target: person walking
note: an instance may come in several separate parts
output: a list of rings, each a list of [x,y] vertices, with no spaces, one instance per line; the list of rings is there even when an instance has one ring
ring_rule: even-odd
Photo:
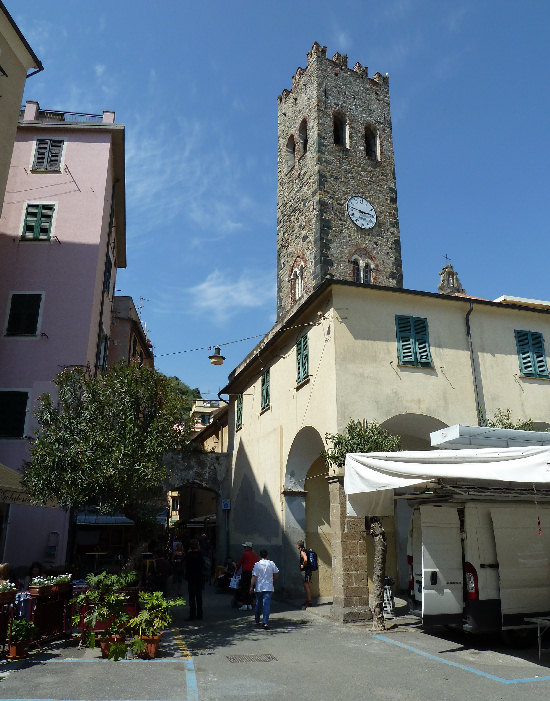
[[[246,541],[242,544],[244,551],[237,565],[237,572],[241,569],[241,577],[239,586],[241,602],[240,610],[252,610],[252,596],[250,590],[250,584],[252,575],[252,571],[254,566],[258,560],[258,556],[253,550],[253,545],[251,541]]]
[[[203,619],[203,608],[202,593],[204,581],[204,563],[198,540],[196,539],[191,539],[189,545],[189,549],[186,555],[185,562],[185,575],[188,585],[188,594],[190,613],[188,620]]]
[[[306,595],[306,600],[302,606],[302,609],[312,605],[310,585],[312,574],[312,572],[307,555],[307,552],[305,548],[305,544],[303,540],[299,540],[297,543],[297,547],[299,551],[299,566],[302,577],[304,590]]]
[[[269,627],[269,621],[271,600],[274,589],[274,581],[278,576],[279,571],[275,563],[267,558],[268,552],[264,548],[260,552],[260,559],[255,564],[252,571],[251,583],[249,592],[251,596],[254,590],[256,598],[255,607],[255,621],[257,626],[262,625],[266,631]]]

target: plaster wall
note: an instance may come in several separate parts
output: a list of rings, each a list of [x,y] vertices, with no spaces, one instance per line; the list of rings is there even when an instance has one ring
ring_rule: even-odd
[[[110,326],[111,301],[116,277],[116,267],[112,271],[110,292],[101,305],[113,175],[112,171],[110,134],[99,131],[70,130],[24,127],[19,130],[15,143],[0,226],[0,322],[0,389],[25,389],[30,393],[25,435],[32,435],[34,428],[32,414],[41,393],[53,391],[52,379],[65,366],[95,366],[100,312],[106,332]],[[5,555],[13,565],[26,564],[33,560],[43,560],[47,534],[53,531],[62,531],[53,564],[65,562],[66,514],[52,509],[35,510],[31,519],[29,507],[12,507]],[[41,292],[43,296],[37,335],[22,337],[4,335],[10,308],[10,294],[14,292]],[[56,207],[50,241],[20,241],[26,207],[29,202],[55,203]],[[65,139],[61,172],[31,172],[36,137]],[[0,439],[0,461],[19,471],[28,456],[28,442],[22,439]]]
[[[27,70],[35,66],[34,62],[2,10],[0,10],[0,64],[7,75],[2,75],[2,108],[0,112],[0,214],[1,212],[9,170],[23,93],[25,85]]]

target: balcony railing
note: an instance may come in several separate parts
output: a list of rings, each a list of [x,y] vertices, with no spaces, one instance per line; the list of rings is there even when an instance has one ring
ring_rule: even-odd
[[[103,114],[78,113],[65,111],[51,110],[44,110],[40,109],[38,115],[38,121],[43,122],[67,122],[71,123],[80,122],[94,123],[103,121]],[[20,119],[24,119],[25,107],[22,107],[20,111]]]

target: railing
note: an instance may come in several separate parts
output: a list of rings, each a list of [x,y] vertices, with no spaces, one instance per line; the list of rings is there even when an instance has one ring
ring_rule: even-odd
[[[101,122],[103,121],[103,114],[80,113],[52,110],[39,110],[37,121],[44,122],[86,122],[90,123]],[[20,111],[20,119],[24,119],[25,108],[23,106]]]

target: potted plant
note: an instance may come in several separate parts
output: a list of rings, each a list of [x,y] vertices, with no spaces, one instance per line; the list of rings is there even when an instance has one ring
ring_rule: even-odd
[[[51,595],[53,582],[54,577],[41,575],[39,576],[33,577],[29,585],[29,592],[32,596],[43,597]]]
[[[0,582],[0,604],[9,604],[14,603],[16,595],[17,589],[16,585],[11,582],[7,580]]]
[[[141,609],[137,615],[128,621],[128,628],[137,629],[137,633],[129,643],[133,653],[141,657],[152,658],[156,656],[162,633],[172,621],[172,616],[168,610],[174,606],[185,605],[185,600],[181,598],[166,599],[160,591],[144,592],[139,593],[139,600]]]
[[[102,652],[102,656],[116,661],[126,654],[126,646],[124,642],[125,626],[131,616],[126,609],[128,602],[128,593],[122,590],[135,579],[135,573],[130,573],[126,575],[115,575],[104,572],[97,575],[90,574],[86,579],[89,589],[71,600],[75,605],[75,614],[73,618],[73,624],[81,627],[83,642],[90,647],[94,647],[98,639]]]
[[[57,594],[70,594],[72,591],[72,581],[71,583],[72,576],[69,572],[65,574],[61,574],[53,577],[52,589],[52,593]]]
[[[31,643],[36,637],[38,629],[34,623],[25,619],[15,618],[12,623],[9,645],[9,659],[20,659],[28,656],[28,648]]]

